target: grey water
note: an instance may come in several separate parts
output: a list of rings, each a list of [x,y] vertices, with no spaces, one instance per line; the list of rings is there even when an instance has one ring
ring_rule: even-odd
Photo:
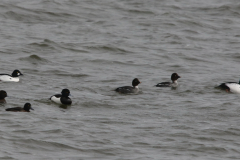
[[[215,88],[219,84],[226,81],[239,81],[240,75],[239,69],[240,65],[240,2],[236,0],[203,0],[199,1],[191,0],[103,0],[99,1],[87,0],[83,1],[73,0],[1,0],[0,5],[0,59],[1,73],[11,74],[14,69],[18,69],[24,74],[18,83],[0,82],[0,90],[6,90],[9,96],[6,104],[0,106],[0,159],[12,160],[41,159],[56,159],[67,160],[71,159],[124,160],[235,160],[240,159],[240,117],[239,94],[230,94]],[[71,91],[73,104],[69,106],[60,106],[49,101],[49,97],[60,92],[63,88],[67,88]],[[132,78],[137,78],[141,81],[139,94],[126,95],[115,93],[114,89],[121,86],[131,85]],[[177,82],[181,85],[176,89],[154,87],[158,82],[170,81],[170,77],[176,71],[181,77]],[[35,110],[28,113],[5,112],[5,108],[16,107],[22,107],[26,102],[30,102]]]

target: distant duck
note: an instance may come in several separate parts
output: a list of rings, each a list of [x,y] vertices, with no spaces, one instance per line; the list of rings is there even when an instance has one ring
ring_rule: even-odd
[[[181,78],[177,73],[173,73],[171,77],[172,82],[162,82],[157,84],[156,87],[177,87],[178,85],[177,79],[180,78]]]
[[[35,110],[31,107],[31,104],[30,103],[26,103],[23,108],[19,107],[10,108],[6,109],[6,111],[19,112],[30,112],[30,108],[31,110]]]
[[[218,87],[224,90],[226,90],[226,92],[239,93],[240,93],[240,80],[239,83],[233,82],[227,82],[223,83],[220,85]]]
[[[7,95],[6,91],[2,90],[0,92],[0,103],[6,103],[5,97],[7,97]]]
[[[70,91],[67,89],[63,89],[61,93],[62,94],[57,94],[50,97],[50,100],[54,102],[59,104],[70,105],[72,104],[72,100],[68,97],[70,95]]]
[[[124,93],[138,93],[139,91],[138,84],[142,83],[136,78],[134,80],[133,78],[132,85],[133,86],[126,86],[120,87],[114,90],[117,92],[122,93],[126,94]]]
[[[5,74],[0,74],[0,81],[13,82],[19,82],[19,76],[24,75],[18,70],[14,70],[12,74],[13,75]]]

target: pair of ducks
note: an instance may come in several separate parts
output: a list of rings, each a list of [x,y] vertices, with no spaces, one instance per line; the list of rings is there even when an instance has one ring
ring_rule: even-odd
[[[133,78],[132,85],[133,86],[126,86],[120,87],[114,90],[117,92],[125,94],[126,93],[138,93],[139,91],[138,85],[141,83],[136,77],[134,80]],[[177,87],[178,85],[177,79],[180,78],[181,78],[177,73],[173,73],[171,76],[171,78],[172,82],[163,82],[159,83],[156,85],[154,86],[159,87]]]
[[[19,112],[30,112],[30,109],[34,110],[31,106],[31,104],[30,103],[26,103],[23,108],[19,107],[10,108],[6,109],[6,111]],[[7,92],[3,90],[1,90],[0,93],[0,103],[6,103],[5,97],[6,99],[7,96]]]

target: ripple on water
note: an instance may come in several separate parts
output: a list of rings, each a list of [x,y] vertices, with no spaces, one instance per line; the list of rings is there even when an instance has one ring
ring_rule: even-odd
[[[44,58],[34,54],[35,55],[31,55],[27,57],[19,58],[19,60],[32,63],[33,64],[48,64],[52,62]]]

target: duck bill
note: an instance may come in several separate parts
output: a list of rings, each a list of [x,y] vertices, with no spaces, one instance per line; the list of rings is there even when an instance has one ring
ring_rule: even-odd
[[[34,110],[32,107],[29,109]]]

